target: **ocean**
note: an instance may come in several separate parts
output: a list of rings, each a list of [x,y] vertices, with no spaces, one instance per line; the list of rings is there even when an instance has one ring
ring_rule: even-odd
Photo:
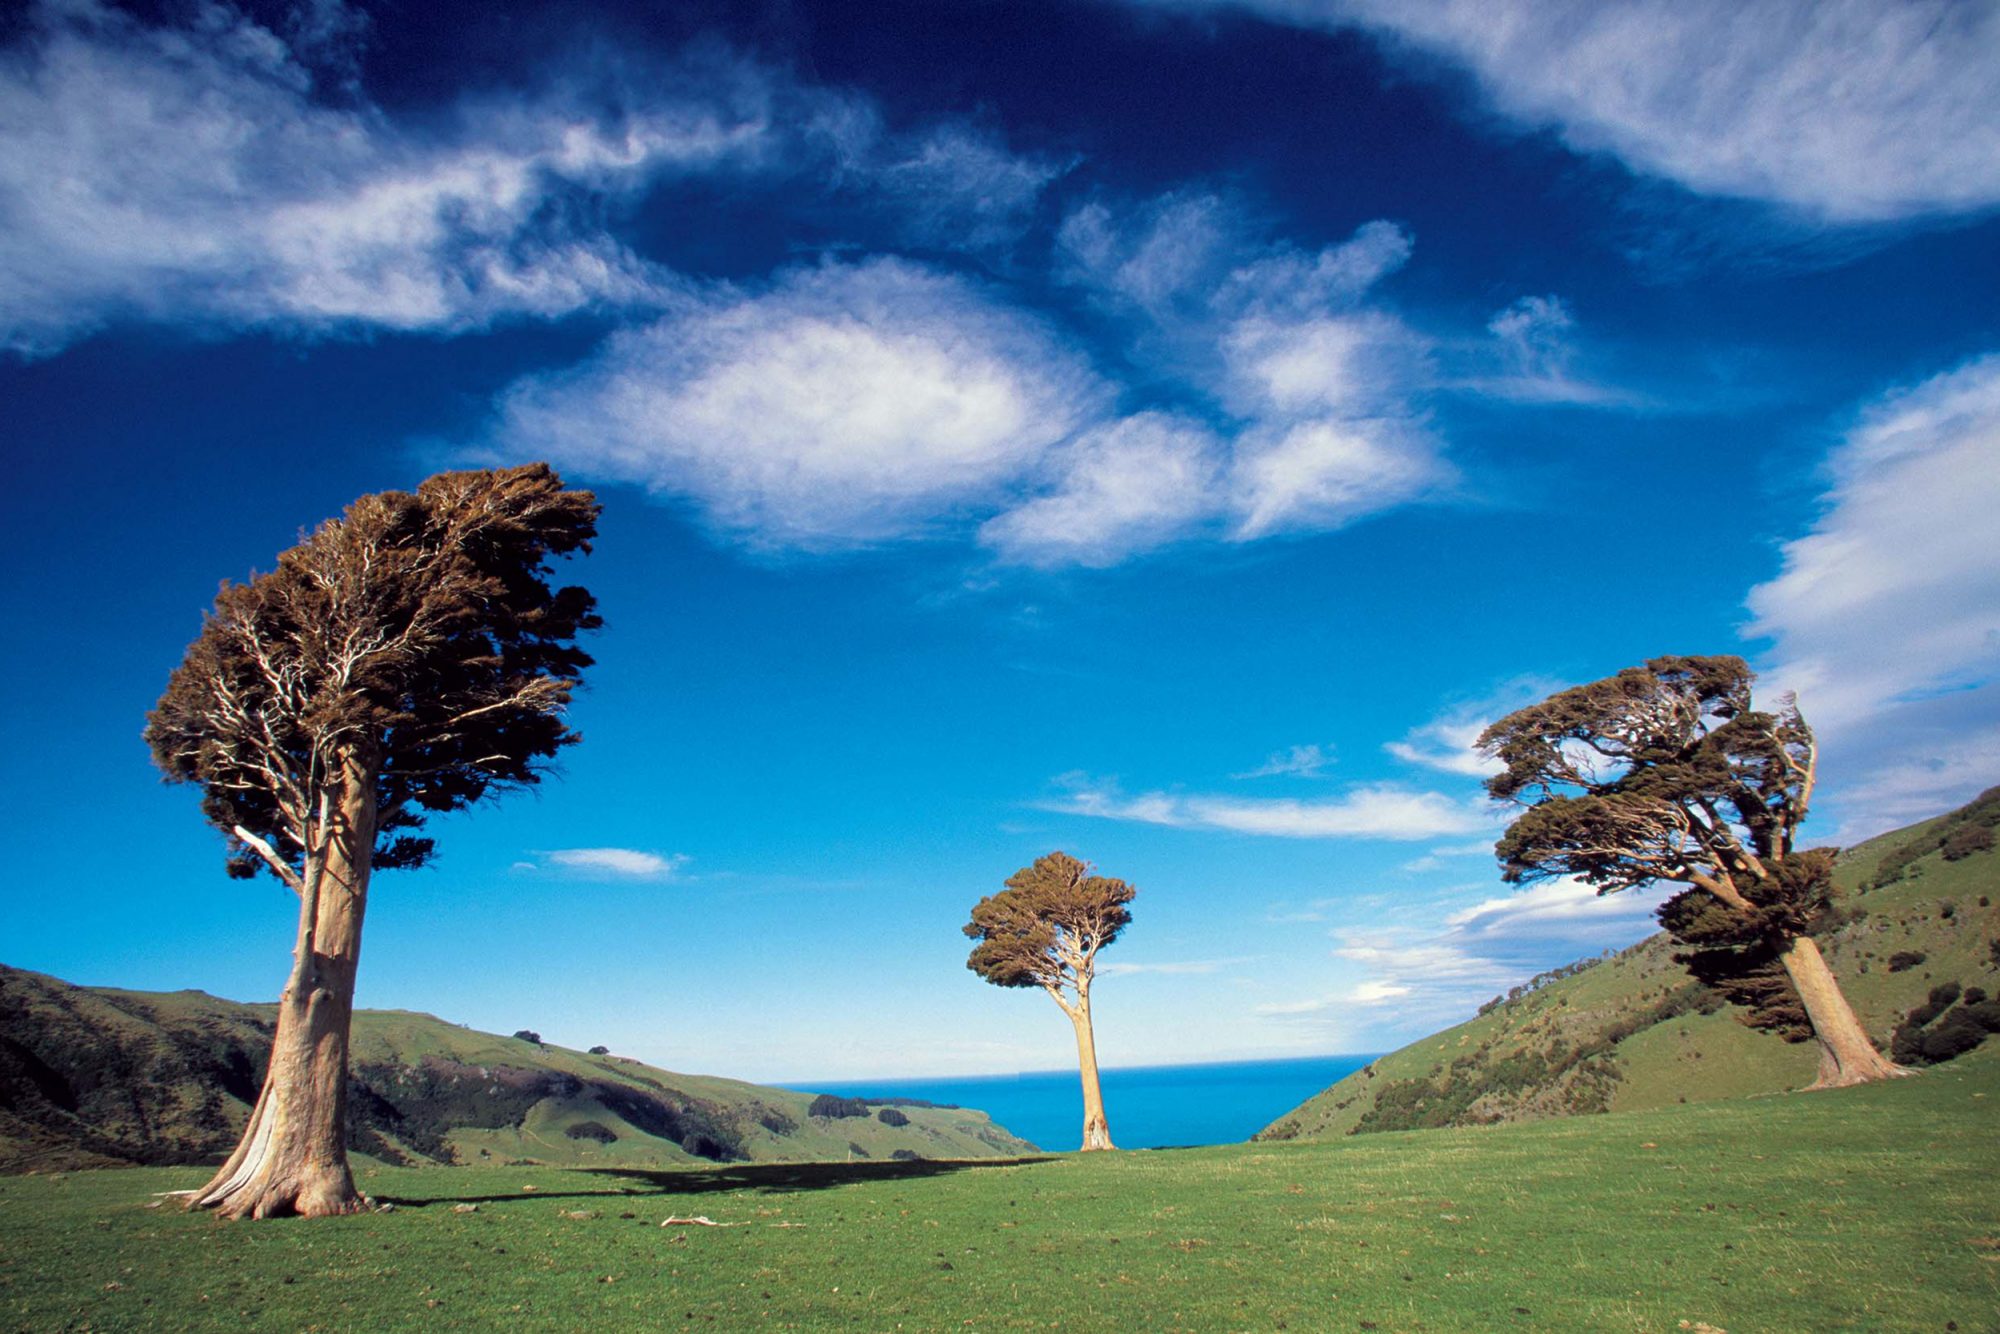
[[[1311,1096],[1375,1059],[1373,1055],[1343,1055],[1209,1064],[1103,1069],[1101,1075],[1107,1118],[1114,1143],[1122,1149],[1161,1148],[1242,1142]],[[1049,1151],[1074,1150],[1080,1146],[1082,1113],[1079,1074],[1073,1069],[1004,1075],[821,1082],[787,1082],[787,1087],[861,1098],[916,1098],[983,1110],[999,1125]]]

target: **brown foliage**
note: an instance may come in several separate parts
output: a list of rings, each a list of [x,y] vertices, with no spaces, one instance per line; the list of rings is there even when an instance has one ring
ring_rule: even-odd
[[[980,899],[964,932],[978,942],[968,960],[968,967],[993,984],[1008,987],[1040,986],[1062,1000],[1062,990],[1081,981],[1087,987],[1097,952],[1112,943],[1132,918],[1128,906],[1137,891],[1123,881],[1092,874],[1092,866],[1057,850],[1010,876],[1002,893]]]
[[[149,718],[145,738],[167,778],[201,785],[208,820],[238,840],[232,873],[252,875],[263,851],[235,834],[240,829],[261,839],[296,872],[302,870],[326,786],[338,780],[343,756],[364,756],[376,773],[380,816],[376,867],[418,865],[431,853],[430,841],[409,836],[427,813],[461,809],[494,791],[538,782],[543,762],[577,739],[561,718],[580,671],[591,663],[574,638],[600,624],[590,593],[579,587],[550,588],[547,558],[588,549],[599,507],[590,492],[567,490],[545,463],[523,467],[439,474],[409,493],[391,491],[363,497],[280,556],[275,570],[223,586],[206,623]]]

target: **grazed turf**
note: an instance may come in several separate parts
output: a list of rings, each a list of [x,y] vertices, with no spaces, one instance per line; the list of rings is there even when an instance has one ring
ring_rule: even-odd
[[[24,1330],[249,1328],[279,1330],[744,1328],[1222,1330],[1680,1331],[2000,1330],[2000,1061],[1984,1051],[1911,1080],[1859,1089],[1474,1130],[1389,1134],[1324,1142],[953,1164],[752,1165],[713,1170],[375,1169],[364,1184],[394,1212],[308,1223],[227,1224],[148,1205],[150,1193],[194,1184],[189,1170],[141,1169],[0,1180],[0,1325]],[[702,1214],[731,1227],[660,1227],[668,1215]]]

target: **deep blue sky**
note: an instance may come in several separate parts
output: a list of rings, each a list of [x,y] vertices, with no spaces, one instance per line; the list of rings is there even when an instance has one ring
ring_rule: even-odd
[[[1644,934],[1652,898],[1501,886],[1468,738],[1507,707],[1663,652],[1740,652],[1799,700],[1826,743],[1817,835],[1844,841],[1941,809],[2000,779],[2000,335],[2000,13],[1992,4],[1063,3],[367,6],[33,6],[0,26],[0,446],[7,450],[5,622],[17,679],[0,710],[15,755],[0,959],[81,981],[267,998],[283,978],[291,909],[276,884],[230,882],[191,792],[158,783],[138,731],[220,580],[243,577],[353,498],[454,466],[545,457],[606,504],[597,552],[573,567],[607,615],[560,782],[442,824],[438,865],[377,882],[360,1000],[726,1074],[796,1079],[1048,1068],[1071,1060],[1066,1023],[1044,999],[988,988],[963,969],[966,912],[1018,866],[1058,846],[1141,888],[1099,998],[1100,1052],[1113,1065],[1382,1049],[1451,1020],[1530,973]]]

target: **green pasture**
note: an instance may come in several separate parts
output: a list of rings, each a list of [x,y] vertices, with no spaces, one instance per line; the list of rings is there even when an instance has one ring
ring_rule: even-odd
[[[221,1223],[154,1198],[199,1180],[189,1169],[135,1169],[0,1179],[0,1326],[22,1330],[861,1329],[1664,1331],[2000,1330],[2000,1059],[1989,1049],[1896,1084],[1516,1125],[1187,1150],[955,1163],[764,1164],[676,1169],[364,1168],[366,1189],[393,1210],[338,1220]],[[660,1226],[667,1217],[696,1215],[730,1226]]]

